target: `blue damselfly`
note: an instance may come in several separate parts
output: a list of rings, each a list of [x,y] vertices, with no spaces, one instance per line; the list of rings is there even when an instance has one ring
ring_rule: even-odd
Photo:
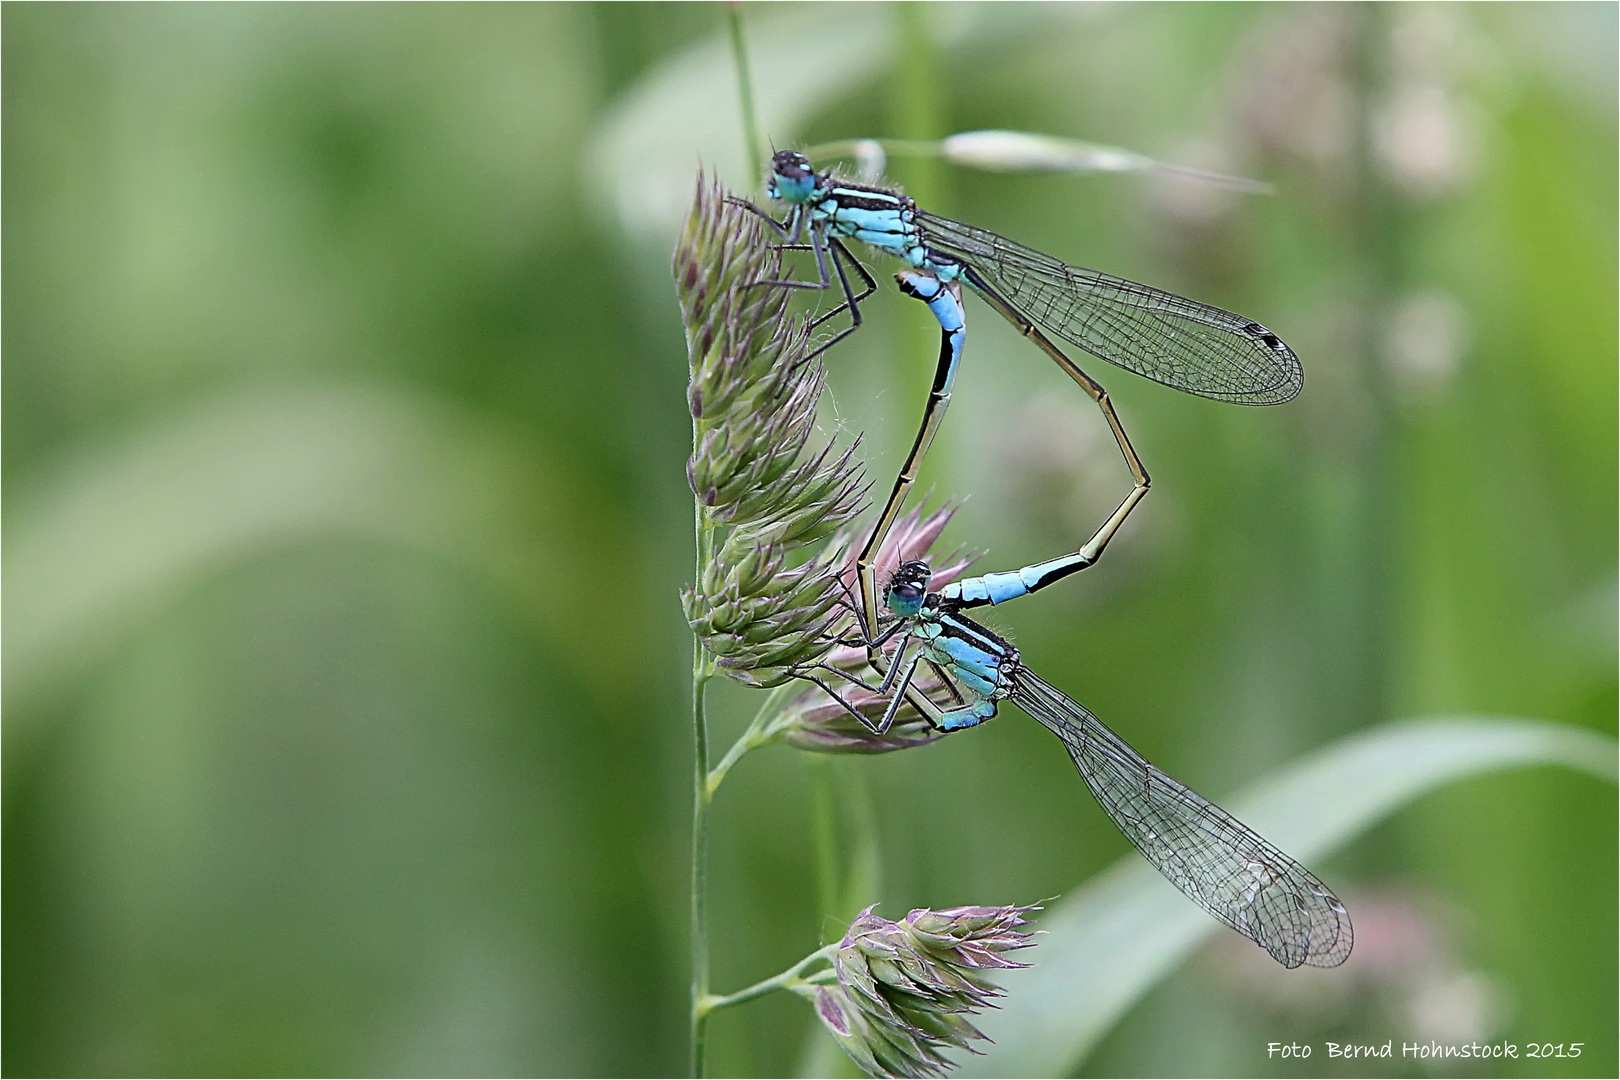
[[[851,323],[817,347],[827,349],[862,325],[860,303],[876,289],[876,282],[842,242],[851,238],[900,259],[916,272],[909,280],[913,294],[932,302],[947,287],[963,281],[1058,364],[1099,406],[1133,477],[1133,489],[1110,520],[1102,544],[1147,491],[1151,480],[1130,442],[1105,389],[1055,345],[1053,336],[1131,372],[1191,394],[1233,403],[1268,406],[1292,400],[1303,385],[1303,371],[1293,351],[1265,326],[1239,315],[1101,272],[1073,266],[989,231],[929,213],[898,191],[839,180],[830,173],[815,171],[802,153],[784,150],[773,155],[766,193],[789,207],[783,222],[747,203],[779,233],[785,249],[811,251],[817,267],[817,281],[784,280],[762,284],[825,290],[837,279],[844,301],[818,317],[817,325],[846,310]],[[861,620],[867,635],[875,635],[879,609],[871,559],[898,510],[914,473],[938,428],[960,360],[962,335],[932,303],[948,337],[955,335],[954,355],[941,361],[913,450],[860,557]],[[852,288],[847,268],[859,274],[862,289]],[[1093,537],[1092,559],[1102,548]]]
[[[1317,877],[1232,816],[1160,770],[1083,707],[1033,673],[1012,644],[961,613],[987,603],[994,588],[983,578],[969,579],[929,592],[930,568],[924,561],[902,562],[885,589],[885,628],[874,638],[859,638],[884,676],[876,686],[834,667],[822,670],[889,699],[884,715],[874,725],[821,674],[801,670],[799,676],[819,686],[877,733],[887,729],[907,701],[940,730],[959,731],[995,717],[999,703],[1008,700],[1061,739],[1089,789],[1118,828],[1171,883],[1217,919],[1255,941],[1283,966],[1334,967],[1344,962],[1353,947],[1353,927],[1344,905]],[[915,687],[917,668],[926,664],[953,701],[943,708]]]

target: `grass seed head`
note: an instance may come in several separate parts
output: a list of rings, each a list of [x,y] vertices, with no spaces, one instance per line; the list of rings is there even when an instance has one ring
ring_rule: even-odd
[[[791,668],[816,662],[836,645],[832,633],[842,592],[836,560],[808,556],[804,549],[842,528],[861,510],[866,489],[853,447],[816,446],[816,411],[826,384],[821,363],[808,359],[812,336],[806,319],[788,315],[788,289],[758,283],[783,277],[782,257],[758,215],[730,201],[718,185],[702,179],[672,262],[689,354],[688,404],[693,420],[693,450],[686,467],[689,484],[715,540],[698,582],[681,596],[687,619],[723,673],[751,685],[774,686],[790,678]]]
[[[943,1054],[948,1048],[973,1050],[972,1041],[986,1039],[968,1017],[989,1007],[1001,992],[984,975],[989,970],[1029,966],[1004,954],[1033,945],[1034,933],[1021,930],[1032,907],[963,907],[943,910],[915,909],[897,923],[878,917],[868,908],[853,921],[832,959],[837,983],[817,988],[817,1015],[850,1058],[869,1075],[883,1077],[940,1077],[953,1063]]]

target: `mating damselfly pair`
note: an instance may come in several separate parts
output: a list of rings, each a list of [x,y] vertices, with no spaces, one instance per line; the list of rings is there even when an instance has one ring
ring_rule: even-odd
[[[1343,904],[1314,875],[1225,812],[1158,769],[1081,706],[1030,672],[1012,645],[961,612],[1030,594],[1093,564],[1151,483],[1104,389],[1061,350],[1054,336],[1120,367],[1188,393],[1232,403],[1260,405],[1287,402],[1304,382],[1298,358],[1270,329],[1236,314],[1110,275],[1075,267],[983,229],[926,212],[899,191],[847,182],[814,170],[802,153],[782,151],[773,156],[767,194],[789,206],[783,222],[747,203],[776,230],[784,248],[813,254],[817,281],[786,279],[759,284],[827,290],[837,281],[843,301],[817,318],[816,325],[847,311],[850,323],[819,346],[823,352],[861,326],[860,304],[877,289],[876,282],[843,241],[857,240],[908,264],[896,277],[903,291],[927,303],[943,329],[936,372],[913,446],[857,559],[856,637],[877,677],[875,683],[833,667],[799,671],[874,730],[885,731],[905,701],[941,730],[961,730],[994,717],[1000,701],[1011,701],[1062,739],[1084,780],[1115,824],[1164,876],[1216,918],[1254,940],[1284,966],[1337,966],[1350,954],[1353,931]],[[1133,477],[1133,487],[1113,513],[1077,551],[1017,570],[983,575],[931,590],[927,563],[902,563],[879,601],[875,561],[946,411],[963,354],[966,322],[959,283],[965,283],[1060,366],[1100,408]],[[845,699],[831,680],[841,679],[887,698],[889,708],[875,726]],[[951,701],[943,706],[918,689],[913,677],[926,664]]]

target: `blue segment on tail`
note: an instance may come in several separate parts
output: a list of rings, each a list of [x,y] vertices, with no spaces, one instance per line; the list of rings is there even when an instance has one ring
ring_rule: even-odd
[[[949,732],[956,731],[975,726],[993,718],[996,714],[997,708],[995,701],[987,699],[949,710],[943,713],[937,725],[940,729]]]
[[[1025,570],[994,573],[967,579],[947,585],[941,591],[942,596],[976,604],[997,604],[1025,595],[1030,591],[1032,580],[1025,580]]]
[[[1048,580],[1087,565],[1089,561],[1075,553],[1013,571],[993,573],[948,584],[939,591],[943,597],[975,605],[988,604],[995,605],[1024,595],[1035,590]]]
[[[951,388],[960,365],[965,345],[965,312],[962,305],[959,288],[950,288],[937,277],[911,270],[903,270],[894,275],[898,287],[907,295],[925,302],[941,325],[948,338],[950,351],[949,365],[937,374],[932,391],[948,403]]]
[[[908,295],[924,301],[932,311],[944,330],[952,334],[965,329],[965,315],[959,297],[937,277],[907,271],[903,271],[895,276],[901,290]]]

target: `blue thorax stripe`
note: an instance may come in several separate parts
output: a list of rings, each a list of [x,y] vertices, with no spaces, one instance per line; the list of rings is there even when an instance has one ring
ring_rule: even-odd
[[[938,616],[938,621],[946,634],[975,644],[986,652],[1005,658],[1012,656],[1017,652],[1004,640],[979,625],[959,616],[951,615]]]

